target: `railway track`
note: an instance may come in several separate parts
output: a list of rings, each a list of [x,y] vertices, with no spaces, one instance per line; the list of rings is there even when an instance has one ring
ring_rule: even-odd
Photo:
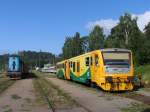
[[[98,87],[94,88],[91,88],[85,85],[79,84],[78,84],[75,82],[66,81],[69,83],[75,84],[81,86],[85,88],[94,90],[102,92],[104,94],[111,94],[111,95],[123,97],[131,99],[138,101],[139,101],[145,104],[150,105],[150,96],[146,96],[141,94],[134,91],[120,92],[119,93],[113,92],[107,92],[102,90]]]
[[[134,91],[132,92],[124,93],[116,94],[119,96],[128,98],[139,101],[145,104],[150,105],[150,97],[148,96],[143,95],[135,92]]]
[[[69,107],[73,105],[74,105],[73,108],[80,108],[81,110],[85,110],[82,112],[93,112],[87,108],[83,105],[80,104],[73,99],[71,97],[64,93],[58,88],[49,81],[41,76],[37,74],[35,75],[39,78],[35,79],[36,85],[37,87],[38,85],[38,91],[40,92],[41,96],[44,100],[46,103],[47,105],[48,103],[49,112],[57,112],[61,111],[62,108],[62,111],[66,111],[65,110],[69,112],[71,112],[73,111],[69,109],[72,109],[67,107]],[[64,97],[66,101],[63,102],[63,103],[67,103],[68,106],[62,107],[61,108],[57,107],[59,105],[55,103],[58,103],[59,101],[61,102],[60,105],[62,102],[61,101],[62,100],[61,97]],[[58,96],[52,95],[54,94],[50,92],[58,93]],[[55,99],[56,97],[60,97],[60,99]],[[49,89],[48,87],[47,89],[47,85],[51,88]],[[71,101],[71,105],[69,104]]]
[[[111,94],[113,98],[113,96],[118,96],[131,99],[142,102],[143,104],[150,105],[150,97],[146,96],[140,94],[135,92],[135,91],[130,92],[128,91],[129,92],[124,92],[116,93],[116,92],[114,93],[102,91],[100,88],[91,88],[84,85],[78,84],[74,82],[67,81],[67,83],[74,84],[78,86],[81,86],[85,88],[90,89],[95,91],[95,90],[99,92],[103,92],[102,93],[107,95],[108,93],[109,97]],[[46,92],[45,91],[44,86],[40,84],[40,82],[39,83],[40,85],[39,86],[41,89],[43,93],[43,96],[49,107],[50,112],[54,112],[58,111],[57,108],[56,109],[54,105],[53,107],[53,102]],[[84,105],[80,104],[82,105],[79,104],[79,106],[83,108],[85,110],[87,111],[85,112],[92,112],[91,109],[90,111],[88,107],[87,109]]]
[[[40,90],[42,95],[43,95],[43,97],[48,105],[49,111],[50,112],[55,112],[55,108],[53,106],[52,102],[49,98],[47,93],[45,91],[39,81],[37,81],[37,84]]]

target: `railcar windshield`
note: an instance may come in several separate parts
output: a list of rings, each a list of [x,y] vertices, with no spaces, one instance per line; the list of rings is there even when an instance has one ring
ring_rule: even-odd
[[[129,52],[125,52],[113,51],[109,52],[111,51],[107,52],[102,52],[103,56],[105,69],[106,73],[114,74],[123,73],[128,73],[130,69],[131,61],[131,53]]]
[[[125,73],[129,72],[131,63],[131,53],[129,52],[122,52],[116,51],[118,52],[114,51],[110,51],[112,52],[103,52],[102,55],[103,53],[104,65],[106,69],[106,72],[109,73]]]
[[[131,57],[130,52],[118,52],[112,51],[114,52],[103,52],[103,57],[105,66],[106,65],[110,65],[114,66],[118,65],[123,66],[129,66],[130,64]]]

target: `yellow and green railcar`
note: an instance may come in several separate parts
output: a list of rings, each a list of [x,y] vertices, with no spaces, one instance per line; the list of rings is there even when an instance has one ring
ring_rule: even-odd
[[[133,61],[132,57],[132,53],[130,50],[124,49],[113,48],[109,49],[105,49],[97,50],[78,56],[74,57],[70,59],[65,60],[57,63],[57,75],[59,78],[63,78],[68,80],[72,80],[78,82],[88,84],[95,84],[104,90],[109,91],[117,91],[132,90],[134,85],[133,86],[134,74]]]

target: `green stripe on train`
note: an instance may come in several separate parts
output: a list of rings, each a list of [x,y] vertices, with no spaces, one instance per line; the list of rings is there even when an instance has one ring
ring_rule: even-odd
[[[64,80],[64,73],[62,69],[60,69],[59,71],[58,69],[57,76],[59,78],[63,78]]]
[[[92,78],[91,77],[90,69],[86,69],[88,70],[80,76],[78,77],[79,76],[75,76],[75,75],[71,70],[70,72],[70,76],[72,80],[83,83],[87,83],[88,80]]]

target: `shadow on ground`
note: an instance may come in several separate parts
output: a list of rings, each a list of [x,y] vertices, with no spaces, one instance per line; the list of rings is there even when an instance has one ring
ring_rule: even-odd
[[[144,112],[150,112],[150,108],[148,108],[143,111]]]

